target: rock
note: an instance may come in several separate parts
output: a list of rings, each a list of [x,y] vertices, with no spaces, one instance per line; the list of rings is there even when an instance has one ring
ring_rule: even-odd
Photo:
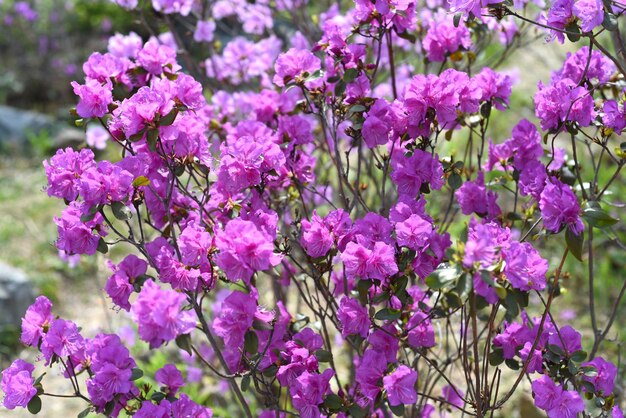
[[[63,128],[55,135],[52,141],[52,149],[57,149],[69,147],[76,148],[80,146],[85,144],[86,136],[85,132],[81,129],[75,128]]]
[[[4,106],[0,106],[0,149],[19,151],[27,149],[30,145],[29,137],[34,135],[39,136],[45,132],[49,135],[53,135],[59,129],[53,118],[43,114],[31,111]]]
[[[21,323],[21,318],[23,317],[26,310],[34,301],[34,292],[32,284],[24,272],[8,265],[4,263],[0,262],[0,326],[10,325],[19,327]]]

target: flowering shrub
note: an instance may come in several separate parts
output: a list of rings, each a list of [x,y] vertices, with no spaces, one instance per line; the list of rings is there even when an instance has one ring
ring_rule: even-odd
[[[68,207],[55,220],[59,235],[56,247],[66,255],[90,255],[123,245],[125,259],[108,263],[112,273],[104,289],[114,307],[129,312],[141,338],[155,351],[177,346],[208,375],[227,384],[231,394],[220,394],[240,409],[236,416],[444,416],[457,415],[486,417],[501,409],[528,378],[536,406],[553,418],[583,416],[621,417],[616,365],[601,355],[626,287],[626,283],[602,324],[594,298],[594,230],[611,235],[616,219],[604,208],[608,193],[625,162],[626,146],[616,144],[624,126],[624,51],[612,56],[603,33],[612,32],[619,45],[618,20],[624,5],[581,0],[527,3],[390,0],[357,0],[342,10],[335,4],[315,19],[299,18],[314,8],[299,0],[240,2],[236,1],[154,0],[146,5],[130,0],[116,0],[126,9],[153,7],[154,16],[170,25],[170,33],[144,42],[135,34],[113,36],[107,53],[94,53],[84,65],[85,81],[75,83],[77,125],[99,125],[120,153],[118,161],[97,161],[90,150],[61,149],[45,165],[49,195],[64,200]],[[144,373],[116,334],[83,335],[76,323],[53,315],[52,303],[42,296],[25,312],[22,342],[41,352],[45,366],[60,367],[87,410],[115,417],[211,417],[213,410],[184,394],[185,378],[173,363],[154,374],[155,385],[137,383]],[[534,100],[539,127],[527,119],[516,120],[509,140],[491,140],[488,129],[491,119],[509,117],[515,76],[487,66],[499,62],[520,46],[524,31],[546,32],[549,39],[589,42],[567,58],[547,85],[539,84]],[[591,336],[587,341],[571,324],[560,324],[551,313],[565,281],[564,263],[571,256],[589,265]],[[39,411],[44,396],[56,396],[28,363],[18,359],[1,374],[6,407]],[[199,66],[184,39],[209,45],[210,56]],[[247,34],[222,45],[213,42],[230,25]],[[277,30],[283,18],[292,17],[288,34]],[[592,167],[580,158],[587,151]]]

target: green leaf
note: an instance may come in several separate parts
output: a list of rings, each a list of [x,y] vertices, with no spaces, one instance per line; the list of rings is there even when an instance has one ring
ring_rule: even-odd
[[[272,328],[272,324],[255,318],[252,325],[255,330],[271,330]]]
[[[359,71],[355,68],[350,68],[345,71],[343,78],[344,83],[348,84],[349,83],[353,81],[358,77],[359,73]]]
[[[402,404],[394,406],[390,405],[389,406],[390,409],[394,415],[400,417],[404,416],[405,409],[403,404]]]
[[[160,402],[161,400],[165,399],[166,395],[162,392],[154,392],[151,397],[152,400],[156,402]]]
[[[322,78],[324,74],[324,73],[321,69],[316,71],[307,77],[306,80],[307,82],[316,80]]]
[[[244,375],[241,381],[241,390],[244,392],[248,391],[248,388],[249,390],[251,380],[250,375]]]
[[[129,137],[128,140],[131,142],[136,142],[142,139],[146,131],[146,128],[144,128],[137,133]]]
[[[368,412],[356,404],[354,404],[349,407],[348,412],[349,412],[349,416],[356,418],[363,418],[367,416]]]
[[[38,396],[34,396],[29,402],[27,406],[28,411],[32,414],[38,414],[40,411],[42,407],[42,402],[40,397]]]
[[[170,113],[163,117],[159,120],[159,125],[162,126],[167,126],[172,125],[178,113],[178,109],[173,109]]]
[[[461,177],[458,173],[454,172],[448,177],[448,184],[453,190],[457,190],[458,189],[462,186],[463,182]]]
[[[437,269],[426,278],[425,281],[426,285],[432,289],[438,289],[449,288],[453,287],[455,281],[459,278],[461,274],[461,269],[457,266],[446,266]]]
[[[401,314],[402,313],[398,310],[388,308],[384,308],[380,310],[375,314],[375,319],[380,320],[395,320],[399,318]]]
[[[329,351],[321,349],[320,349],[315,352],[315,355],[319,362],[325,363],[329,363],[332,359],[332,355]]]
[[[489,364],[492,366],[497,366],[503,363],[504,362],[503,351],[502,349],[498,348],[497,348],[489,354]]]
[[[557,345],[551,344],[549,345],[548,346],[548,350],[553,353],[561,357],[565,355],[565,353],[561,347]]]
[[[106,254],[108,251],[108,246],[102,237],[100,237],[97,247],[97,251],[103,254]]]
[[[573,232],[569,226],[566,229],[565,238],[567,247],[574,257],[580,261],[582,261],[582,256],[584,237],[584,233],[581,231],[578,235]]]
[[[142,370],[138,368],[133,368],[131,372],[131,375],[130,380],[133,381],[140,379],[143,375],[144,374]]]
[[[593,227],[600,228],[604,228],[613,225],[619,221],[612,217],[597,204],[588,203],[586,208],[583,211],[583,218]]]
[[[146,141],[147,139],[148,146],[151,151],[154,152],[157,150],[156,145],[159,134],[159,130],[157,129],[150,129],[147,134]]]
[[[259,343],[257,334],[253,331],[248,331],[245,335],[244,344],[244,348],[246,352],[252,354],[257,352],[258,350],[258,343]]]
[[[581,39],[581,34],[580,30],[578,26],[575,22],[572,22],[566,26],[565,29],[568,33],[567,34],[568,41],[569,40],[574,43]]]
[[[78,414],[77,418],[86,418],[91,412],[91,407],[89,407],[82,411]]]
[[[139,176],[133,180],[132,186],[135,187],[147,186],[150,185],[150,181],[147,177],[143,176]]]
[[[587,352],[580,350],[573,353],[570,358],[574,361],[576,362],[580,362],[584,361],[587,357]]]
[[[116,201],[111,203],[111,208],[114,215],[118,220],[126,221],[132,218],[132,213],[129,207],[127,207],[124,203]]]
[[[175,340],[176,345],[181,349],[188,353],[189,355],[193,355],[192,345],[191,342],[191,335],[189,334],[182,334],[178,336],[177,336]]]
[[[399,37],[408,41],[411,43],[416,43],[417,39],[415,35],[407,31],[403,31],[403,32],[396,33]]]
[[[614,14],[605,12],[604,14],[604,18],[602,24],[603,27],[608,31],[613,31],[617,30],[618,26],[618,23],[617,18]]]
[[[486,119],[489,118],[491,111],[492,107],[491,102],[485,102],[481,105],[480,109],[480,113],[482,117]]]
[[[458,28],[459,26],[460,21],[463,16],[463,13],[459,13],[461,12],[457,13],[456,13],[453,18],[453,22],[454,26]]]
[[[336,412],[341,410],[343,406],[343,402],[341,398],[337,395],[331,393],[326,396],[324,400],[324,406],[333,412]]]
[[[91,207],[90,207],[89,211],[81,216],[80,221],[84,223],[91,221],[95,216],[101,208],[101,206],[99,205],[95,205]]]

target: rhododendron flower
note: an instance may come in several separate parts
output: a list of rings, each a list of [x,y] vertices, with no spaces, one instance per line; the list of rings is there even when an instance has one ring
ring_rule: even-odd
[[[435,346],[435,336],[434,329],[427,314],[421,311],[416,311],[409,320],[407,325],[408,333],[408,337],[407,339],[410,345],[417,348],[423,347],[427,348]]]
[[[279,55],[274,67],[276,73],[273,79],[274,84],[280,87],[284,86],[291,81],[301,78],[307,74],[309,75],[314,73],[320,69],[320,60],[309,51],[305,50],[297,50],[293,48]]]
[[[454,194],[459,202],[463,214],[468,215],[475,213],[480,216],[484,216],[491,219],[500,215],[501,211],[496,202],[497,196],[495,192],[491,191],[487,191],[484,181],[484,173],[480,172],[476,180],[474,181],[465,182]]]
[[[584,402],[580,397],[577,392],[564,390],[561,386],[557,386],[548,376],[544,375],[542,377],[532,382],[532,388],[536,406],[546,411],[549,418],[572,418],[585,409]]]
[[[432,21],[429,25],[426,35],[423,40],[423,47],[427,54],[428,60],[436,62],[444,62],[447,56],[462,49],[468,50],[472,44],[469,30],[466,26],[462,24],[455,26],[452,18],[446,17],[445,19]]]
[[[585,375],[584,379],[589,382],[592,383],[596,391],[605,395],[612,393],[614,388],[614,384],[617,373],[617,367],[612,363],[607,361],[601,357],[597,357],[592,360],[581,364],[584,367],[594,367],[598,373],[594,376],[589,376]]]
[[[48,365],[54,355],[64,359],[71,356],[80,359],[84,359],[85,341],[80,334],[77,326],[74,322],[61,319],[55,319],[51,324],[49,329],[42,339],[41,350]]]
[[[556,233],[560,231],[562,227],[567,225],[576,235],[583,231],[584,225],[580,216],[580,207],[577,199],[570,187],[555,178],[551,178],[547,182],[541,194],[539,204],[545,228],[550,231]]]
[[[22,328],[21,341],[28,346],[38,346],[44,333],[48,331],[50,325],[55,317],[51,314],[52,304],[48,298],[44,296],[39,296],[31,306],[26,311],[25,315],[22,319],[21,330]]]
[[[176,394],[179,389],[184,386],[185,382],[181,373],[174,364],[167,364],[155,373],[155,380],[163,386],[167,388],[168,395],[172,395]]]
[[[217,265],[224,270],[229,280],[233,281],[242,280],[247,283],[256,271],[268,269],[279,264],[282,258],[280,255],[274,253],[273,239],[265,231],[260,230],[254,222],[236,219],[229,222],[223,230],[216,232],[215,243],[220,252],[216,258]]]
[[[565,353],[570,355],[578,351],[582,350],[581,339],[581,334],[572,327],[568,325],[560,328],[557,333],[556,329],[552,332],[551,332],[548,338],[548,344],[557,346],[561,348]]]
[[[377,279],[383,281],[398,272],[398,268],[395,259],[395,251],[391,246],[382,242],[376,242],[371,250],[360,244],[349,242],[340,257],[344,264],[347,277],[357,277],[365,279]]]
[[[573,7],[573,14],[581,20],[580,28],[584,32],[590,32],[598,26],[601,25],[604,19],[604,11],[603,2],[600,0],[575,0]]]
[[[37,390],[34,386],[34,379],[32,375],[34,368],[33,364],[28,363],[21,359],[17,359],[6,369],[2,371],[1,387],[5,395],[3,402],[4,407],[10,410],[20,407],[26,407],[31,399],[37,394]]]
[[[360,391],[364,396],[373,401],[377,396],[381,390],[379,382],[383,376],[387,368],[387,362],[384,355],[376,350],[366,350],[356,370],[355,379],[356,383],[358,383]]]
[[[341,300],[337,315],[337,316],[342,326],[341,331],[343,337],[347,337],[354,334],[360,335],[361,337],[366,338],[368,334],[371,323],[366,307],[362,306],[358,300],[346,297]]]
[[[245,334],[252,325],[257,307],[257,298],[252,294],[248,294],[238,291],[234,291],[224,300],[221,306],[221,313],[215,320],[213,324],[213,328],[218,336],[222,337],[226,345],[231,348],[239,347],[243,345]]]
[[[332,246],[333,240],[330,232],[320,217],[314,211],[310,222],[307,220],[302,220],[302,236],[300,242],[308,255],[315,258],[325,256]]]
[[[138,325],[138,331],[141,339],[149,343],[151,348],[159,347],[165,342],[173,340],[179,335],[191,332],[195,327],[196,323],[194,314],[189,311],[182,310],[185,296],[174,291],[161,289],[154,281],[148,280],[144,284],[135,303],[131,307],[131,316]]]
[[[146,273],[147,269],[147,262],[132,254],[126,257],[123,261],[116,266],[109,261],[109,268],[113,271],[113,275],[110,276],[105,285],[105,290],[115,304],[126,311],[130,311],[129,297],[134,289],[134,281],[142,275]]]
[[[537,250],[532,247],[529,243],[524,243],[512,242],[510,246],[502,252],[503,259],[506,263],[504,271],[512,287],[518,289],[525,291],[534,290],[540,291],[544,289],[546,285],[546,274],[548,270],[548,262],[540,256]]]
[[[108,105],[112,103],[112,95],[111,91],[112,87],[110,81],[103,85],[97,80],[89,79],[83,86],[75,82],[72,82],[72,86],[75,94],[79,96],[80,100],[76,108],[78,115],[84,118],[90,118],[95,117],[100,118],[108,113]]]
[[[387,392],[388,399],[390,406],[395,406],[403,404],[414,404],[417,400],[417,394],[415,386],[418,376],[416,371],[404,365],[401,365],[389,375],[385,376],[383,379],[383,383],[384,387]]]

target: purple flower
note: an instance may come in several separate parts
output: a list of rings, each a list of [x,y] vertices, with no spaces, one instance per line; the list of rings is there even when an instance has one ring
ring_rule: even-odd
[[[506,263],[504,271],[513,288],[525,291],[535,290],[540,291],[544,289],[546,285],[546,275],[549,266],[547,260],[543,259],[538,252],[530,243],[521,243],[514,241],[508,248],[502,251],[502,258]]]
[[[377,99],[367,112],[364,114],[365,120],[362,127],[362,136],[368,148],[374,148],[377,146],[386,144],[392,131],[391,127],[392,127],[395,121],[395,116],[388,102],[383,99]]]
[[[254,294],[248,294],[238,291],[233,291],[223,302],[221,306],[221,311],[219,315],[213,322],[213,328],[216,334],[224,339],[225,345],[230,348],[235,349],[243,345],[245,335],[252,325],[257,307],[257,300]]]
[[[396,238],[398,245],[402,246],[418,251],[428,246],[430,240],[433,233],[433,226],[431,222],[416,214],[412,214],[408,218],[401,222],[396,223],[395,228],[396,234]]]
[[[484,183],[484,173],[480,172],[476,180],[464,183],[454,194],[459,202],[463,214],[468,215],[475,213],[488,219],[492,219],[500,215],[501,211],[496,202],[497,196],[495,192],[487,190]]]
[[[580,217],[580,207],[577,199],[571,188],[555,178],[550,178],[547,182],[541,194],[539,204],[545,228],[549,231],[556,233],[560,231],[563,226],[568,226],[576,235],[583,231],[584,225]]]
[[[172,290],[161,289],[154,281],[148,280],[144,284],[135,303],[131,307],[131,316],[138,325],[138,331],[141,339],[149,343],[151,348],[159,347],[165,342],[173,340],[179,335],[190,333],[195,327],[196,323],[193,312],[182,310],[182,306],[185,301],[185,296]]]
[[[596,368],[597,373],[594,377],[584,376],[584,379],[594,385],[596,391],[604,395],[608,395],[612,393],[614,388],[614,383],[617,373],[617,367],[612,363],[607,361],[601,357],[597,357],[590,361],[586,362],[580,365],[588,368],[590,366]]]
[[[416,348],[424,347],[427,348],[435,346],[435,336],[434,329],[427,314],[420,310],[414,313],[412,317],[409,320],[407,325],[408,335],[407,340],[410,345]]]
[[[414,404],[417,400],[417,394],[415,386],[418,376],[416,371],[404,365],[401,365],[389,375],[385,376],[383,379],[383,384],[388,396],[388,401],[391,406],[395,406],[403,404]]]
[[[320,69],[321,61],[308,50],[298,50],[291,48],[286,52],[278,56],[274,67],[276,73],[272,81],[278,86],[281,87],[293,80],[298,81],[303,77],[311,74]]]
[[[550,130],[559,127],[561,123],[568,122],[577,122],[581,126],[589,126],[596,115],[593,97],[585,87],[578,87],[576,83],[568,78],[559,80],[549,86],[545,86],[540,82],[538,86],[539,89],[534,97],[535,103],[535,114],[541,121],[541,128],[545,130]]]
[[[427,58],[431,61],[436,62],[444,62],[447,56],[452,54],[460,50],[468,50],[472,45],[469,29],[463,23],[455,26],[451,17],[445,16],[444,19],[433,21],[429,24],[428,30],[423,40],[423,47],[427,54]]]
[[[205,229],[195,223],[187,225],[178,238],[178,243],[181,254],[182,262],[189,266],[195,266],[208,263],[208,253],[212,243],[212,237]]]
[[[110,262],[109,265],[114,274],[110,276],[105,285],[105,290],[114,303],[126,311],[130,310],[129,296],[134,291],[133,283],[138,277],[146,273],[147,269],[147,264],[144,260],[140,259],[136,256],[131,254],[126,257],[121,263],[116,266]]]
[[[301,374],[295,381],[294,385],[290,389],[294,407],[300,411],[300,416],[307,418],[316,418],[320,416],[318,405],[323,404],[325,394],[330,391],[329,381],[335,374],[331,367],[320,373],[313,373],[306,371]]]
[[[48,364],[53,355],[63,358],[72,357],[81,359],[84,358],[85,342],[84,338],[80,334],[77,326],[75,323],[61,319],[55,319],[52,323],[48,331],[43,337],[41,347],[41,351]],[[78,366],[75,362],[74,366]]]
[[[548,344],[557,346],[561,348],[566,354],[572,354],[578,351],[582,350],[581,339],[581,334],[572,327],[568,325],[563,327],[558,331],[558,333],[556,329],[551,332],[548,339]]]
[[[317,214],[318,213],[314,211],[311,221],[303,219],[301,223],[302,227],[302,235],[300,242],[308,255],[314,258],[325,256],[333,245],[333,240],[330,232],[322,220]]]
[[[51,313],[52,305],[49,299],[44,296],[39,296],[31,306],[27,310],[24,317],[22,319],[22,327],[21,341],[28,346],[37,346],[45,332],[47,332],[49,327],[53,320],[53,317]]]
[[[266,270],[280,263],[282,256],[274,253],[274,246],[272,237],[264,231],[259,229],[253,222],[239,219],[234,219],[227,224],[223,231],[218,229],[215,239],[215,244],[220,251],[216,258],[217,265],[224,270],[229,280],[233,281],[242,280],[247,283],[255,272],[261,270]]]
[[[542,351],[536,348],[531,352],[531,350],[533,343],[529,341],[524,344],[524,346],[519,352],[520,357],[524,363],[525,362],[528,361],[527,373],[542,372],[543,368],[543,360]]]
[[[34,386],[34,380],[32,374],[35,366],[20,359],[17,359],[6,369],[2,371],[2,376],[1,387],[5,394],[3,404],[5,408],[12,410],[18,407],[26,407],[32,398],[37,394],[37,390]]]
[[[410,157],[407,156],[399,150],[392,155],[391,163],[392,169],[391,178],[397,186],[399,194],[407,197],[413,199],[419,194],[423,184],[427,184],[432,189],[438,190],[444,185],[442,167],[436,156],[433,158],[430,153],[416,149]]]
[[[496,347],[501,347],[503,351],[503,357],[506,359],[512,359],[517,353],[519,347],[524,346],[527,341],[532,341],[533,337],[531,330],[523,324],[515,323],[507,324],[504,331],[494,337],[493,344]]]
[[[73,92],[81,98],[76,108],[78,115],[84,118],[90,118],[95,117],[100,118],[108,113],[108,105],[112,103],[112,95],[111,91],[112,87],[110,81],[103,86],[98,80],[88,79],[84,86],[72,81]]]
[[[198,21],[196,28],[194,32],[194,40],[197,42],[212,42],[214,38],[214,33],[216,25],[214,20],[208,20],[206,21]]]
[[[377,329],[368,336],[367,340],[373,350],[377,351],[385,355],[386,361],[393,364],[396,360],[399,347],[399,341],[396,335],[397,332],[393,324],[389,323],[380,329]]]
[[[573,8],[573,14],[581,20],[580,27],[583,32],[590,32],[602,23],[604,18],[604,11],[603,2],[600,0],[575,0]]]
[[[74,151],[70,147],[63,150],[59,149],[49,162],[45,160],[43,163],[48,181],[47,191],[48,195],[67,200],[72,201],[78,197],[79,191],[79,180],[82,174],[87,170],[95,166],[94,155],[92,151],[88,149],[84,149],[79,152]]]
[[[168,389],[165,391],[169,395],[175,395],[180,388],[184,386],[185,382],[181,373],[174,364],[167,364],[155,373],[155,380]]]
[[[379,241],[375,243],[371,250],[364,246],[353,242],[348,243],[344,251],[341,255],[341,259],[344,264],[348,278],[358,277],[364,279],[377,279],[383,281],[398,272],[398,268],[395,259],[395,250],[389,245]]]
[[[337,316],[342,326],[341,331],[342,336],[345,338],[351,335],[357,334],[364,338],[368,335],[371,322],[369,318],[367,307],[362,306],[358,300],[346,297],[342,297],[339,308],[337,312]]]
[[[355,379],[359,386],[360,391],[364,396],[373,401],[377,396],[381,389],[380,381],[387,369],[387,362],[384,355],[377,351],[369,349],[365,352],[356,370]]]

